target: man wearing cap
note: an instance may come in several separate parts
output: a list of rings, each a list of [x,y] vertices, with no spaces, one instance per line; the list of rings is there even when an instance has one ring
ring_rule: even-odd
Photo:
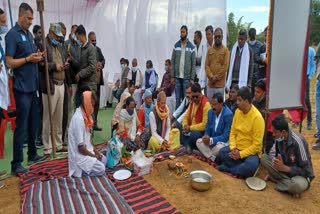
[[[65,69],[68,69],[64,65],[65,60],[63,57],[61,46],[59,42],[59,37],[63,36],[61,32],[61,26],[57,23],[51,23],[50,25],[49,32],[46,38],[45,43],[47,50],[47,55],[49,78],[51,98],[51,111],[53,126],[55,143],[56,143],[57,152],[67,152],[67,149],[62,146],[62,129],[63,107],[65,87],[64,85],[65,77]],[[50,134],[50,129],[48,97],[47,97],[49,92],[47,88],[45,74],[45,66],[44,61],[40,62],[41,82],[42,91],[43,113],[43,134],[42,132],[44,148],[44,153],[47,158],[50,158],[50,156],[52,145]]]
[[[18,21],[14,27],[7,33],[5,38],[6,46],[6,66],[12,69],[14,74],[13,83],[13,89],[16,105],[16,126],[13,138],[13,159],[11,163],[11,173],[14,175],[26,173],[28,171],[22,166],[23,158],[23,145],[27,140],[28,148],[28,164],[32,164],[43,160],[46,158],[38,156],[35,144],[37,122],[36,119],[36,115],[38,112],[39,93],[38,74],[38,63],[42,58],[42,53],[38,52],[37,51],[32,34],[28,29],[32,25],[33,15],[33,9],[26,3],[22,3],[19,7],[19,16]]]

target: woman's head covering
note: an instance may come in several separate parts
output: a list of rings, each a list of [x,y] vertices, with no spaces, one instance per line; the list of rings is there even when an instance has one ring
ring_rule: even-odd
[[[120,102],[117,105],[115,109],[111,123],[112,126],[118,123],[119,121],[119,114],[121,110],[125,104],[127,98],[131,96],[130,93],[127,92],[123,92],[120,98]]]

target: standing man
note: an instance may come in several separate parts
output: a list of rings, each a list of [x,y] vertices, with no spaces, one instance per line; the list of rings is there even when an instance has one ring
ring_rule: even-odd
[[[307,117],[307,130],[312,130],[312,109],[310,101],[310,82],[315,72],[316,67],[315,64],[314,57],[315,59],[315,52],[313,48],[311,47],[309,47],[308,52],[308,56],[307,73],[305,89],[305,102],[308,110]]]
[[[228,76],[226,86],[228,91],[229,90],[232,83],[234,83],[238,84],[240,88],[244,86],[248,86],[250,89],[251,87],[253,71],[253,57],[252,52],[247,42],[247,32],[245,29],[241,29],[239,32],[238,36],[238,40],[234,45],[232,49],[230,60]]]
[[[94,46],[90,43],[88,41],[86,35],[86,31],[83,25],[80,25],[75,32],[77,39],[79,42],[81,46],[80,53],[80,67],[79,71],[75,76],[75,81],[79,84],[77,85],[76,100],[76,108],[80,107],[81,101],[81,97],[84,91],[89,88],[92,91],[96,94],[97,92],[97,86],[96,82],[97,76],[96,66],[97,66],[96,50]]]
[[[213,94],[218,93],[222,94],[224,98],[225,85],[225,81],[228,67],[229,63],[229,52],[227,48],[222,44],[223,36],[223,32],[221,28],[216,28],[214,34],[214,46],[210,47],[207,52],[206,61],[205,71],[208,79],[208,84],[206,89],[206,93],[210,101],[211,102],[213,95]]]
[[[93,129],[97,131],[102,131],[102,128],[98,127],[98,114],[100,103],[100,86],[104,84],[103,79],[103,69],[105,65],[105,59],[100,48],[97,46],[96,45],[96,36],[94,32],[90,32],[88,36],[88,38],[92,45],[96,48],[97,64],[96,68],[97,72],[97,96],[96,102],[94,106],[94,117],[95,117]]]
[[[199,82],[200,74],[201,64],[204,45],[201,42],[202,38],[202,34],[199,30],[194,33],[194,39],[195,51],[196,67],[195,65],[196,73],[195,82]]]
[[[276,156],[272,157],[264,153],[261,159],[262,165],[266,168],[269,174],[269,178],[276,183],[275,189],[280,192],[286,192],[293,195],[295,197],[299,197],[301,193],[309,189],[312,179],[313,181],[314,176],[311,158],[308,148],[308,144],[302,135],[296,133],[289,128],[287,120],[283,114],[279,114],[272,120],[273,136],[275,140],[276,144]]]
[[[200,72],[199,83],[201,87],[201,89],[204,89],[205,96],[206,95],[206,91],[207,83],[208,82],[206,73],[205,68],[206,65],[205,65],[207,53],[208,49],[214,45],[213,31],[213,27],[210,25],[208,25],[205,29],[207,42],[205,46],[204,47],[202,56],[201,68]]]
[[[31,32],[28,30],[32,23],[33,17],[33,9],[26,3],[22,3],[19,7],[19,16],[18,21],[14,27],[8,32],[5,38],[6,44],[6,65],[13,70],[14,77],[13,82],[13,90],[16,103],[16,126],[13,138],[13,158],[11,165],[12,174],[16,175],[20,173],[25,173],[28,171],[21,164],[23,161],[23,145],[25,141],[27,141],[28,147],[28,164],[32,164],[46,159],[42,156],[38,156],[35,144],[37,123],[39,122],[35,119],[38,112],[39,93],[38,88],[38,63],[42,58],[42,54],[36,50]]]
[[[51,23],[50,25],[49,32],[46,38],[45,43],[47,50],[47,56],[49,77],[51,97],[51,114],[49,111],[48,96],[49,91],[46,85],[45,70],[45,65],[43,61],[40,64],[40,71],[42,71],[41,80],[42,95],[43,109],[43,115],[42,134],[44,149],[44,153],[47,158],[50,159],[52,144],[50,136],[50,124],[49,115],[52,114],[52,118],[54,133],[54,137],[57,149],[57,152],[67,152],[67,149],[63,147],[62,136],[62,127],[63,111],[65,88],[65,73],[64,60],[62,53],[62,48],[59,42],[59,39],[62,35],[61,30],[61,26],[57,23]]]
[[[249,31],[249,37],[248,44],[252,51],[253,55],[253,68],[252,87],[252,95],[254,95],[254,90],[256,82],[262,78],[263,78],[259,70],[259,65],[261,52],[261,48],[263,45],[260,41],[256,40],[256,29],[254,28],[250,28]]]
[[[176,108],[178,108],[181,102],[185,96],[185,90],[187,85],[189,81],[193,82],[195,77],[196,72],[195,67],[195,48],[191,42],[187,39],[188,31],[187,26],[183,25],[180,29],[180,39],[175,45],[172,54],[171,63],[172,61],[172,68],[171,81],[175,86],[176,104]]]

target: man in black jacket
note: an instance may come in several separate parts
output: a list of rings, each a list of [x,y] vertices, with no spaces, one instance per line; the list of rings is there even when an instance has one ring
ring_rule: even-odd
[[[314,176],[311,158],[308,148],[308,144],[302,135],[296,133],[288,127],[288,123],[286,119],[283,114],[279,114],[272,121],[273,132],[273,136],[275,140],[276,145],[276,153],[275,158],[265,154],[264,153],[261,159],[261,163],[268,171],[270,180],[275,181],[276,185],[275,189],[281,192],[287,192],[291,194],[295,197],[299,197],[301,193],[307,190],[310,186],[310,184]]]
[[[94,32],[90,32],[88,35],[88,39],[91,43],[96,49],[97,64],[96,68],[97,72],[97,98],[94,107],[94,114],[95,116],[94,125],[93,129],[97,131],[102,131],[102,128],[98,127],[98,114],[100,103],[100,86],[104,84],[103,77],[103,70],[105,63],[105,59],[100,48],[97,46],[96,45],[96,36]]]

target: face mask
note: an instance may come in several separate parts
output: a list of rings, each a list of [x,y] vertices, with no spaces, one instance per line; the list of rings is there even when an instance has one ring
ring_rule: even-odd
[[[135,67],[133,67],[131,68],[132,72],[136,72],[137,70],[137,68]]]
[[[82,45],[80,41],[81,40],[76,40],[77,43],[80,47]]]
[[[96,47],[96,43],[92,43],[93,46]]]
[[[125,68],[125,64],[121,64],[121,69],[123,70]]]
[[[168,66],[165,66],[165,70],[168,71],[169,67],[168,69]]]
[[[1,26],[0,29],[0,34],[3,34],[7,32],[8,31],[8,27],[6,26]]]
[[[193,41],[196,46],[196,40]]]
[[[282,137],[280,137],[274,140],[279,143],[280,143],[284,141],[284,137],[280,136]]]
[[[127,111],[129,115],[133,115],[134,111],[133,109],[127,109]]]
[[[54,46],[55,44],[55,46],[59,44],[59,40],[58,42],[57,40],[53,38],[51,41]]]
[[[256,40],[252,41],[250,40],[247,42],[251,45],[254,45],[256,42]]]

